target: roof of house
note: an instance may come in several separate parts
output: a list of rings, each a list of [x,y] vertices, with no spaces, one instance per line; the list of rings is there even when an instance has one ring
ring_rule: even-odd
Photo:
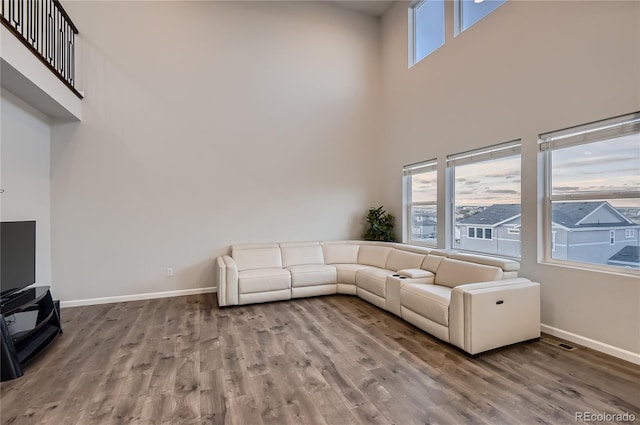
[[[460,224],[466,224],[487,225],[491,226],[509,219],[514,218],[520,214],[520,204],[495,204],[486,208],[482,211],[459,221]]]
[[[579,222],[594,211],[604,203],[613,208],[608,202],[574,202],[552,203],[552,221],[563,226],[572,228],[587,227],[610,227],[613,225],[628,225],[629,223],[614,222],[608,223],[590,223],[587,225],[580,225]]]
[[[607,261],[612,262],[635,263],[640,265],[640,246],[627,245],[611,257]]]
[[[552,222],[568,228],[582,228],[628,226],[633,224],[629,222],[625,222],[621,221],[608,223],[590,223],[580,224],[580,221],[596,210],[599,207],[604,204],[622,216],[624,216],[606,201],[593,201],[591,202],[556,202],[552,204]],[[458,221],[460,224],[483,225],[492,226],[516,218],[520,213],[520,204],[495,204],[486,208],[482,211],[476,214]]]

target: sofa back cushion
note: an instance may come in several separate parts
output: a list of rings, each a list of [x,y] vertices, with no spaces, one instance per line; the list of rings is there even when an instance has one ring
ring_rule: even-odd
[[[386,265],[389,254],[393,248],[389,247],[370,245],[361,245],[358,252],[358,264],[367,265],[378,267],[384,269]]]
[[[448,258],[444,258],[438,267],[434,284],[447,286],[452,288],[459,285],[470,283],[490,281],[498,280],[502,279],[503,270],[498,267],[485,265],[452,259]]]
[[[325,264],[357,264],[358,259],[359,245],[343,243],[323,243],[322,248],[324,256]]]
[[[322,249],[319,242],[302,242],[300,243],[281,243],[280,247],[282,254],[282,263],[283,267],[287,267],[297,265],[320,264],[324,264],[324,258]]]
[[[404,269],[419,269],[423,261],[425,256],[420,254],[405,251],[397,249],[392,249],[387,259],[386,268],[387,269],[396,271]]]
[[[445,257],[441,255],[434,255],[430,254],[425,256],[424,260],[421,266],[422,269],[427,270],[433,273],[436,273],[440,264]]]
[[[466,253],[452,253],[447,256],[450,258],[459,260],[472,262],[480,264],[489,265],[499,267],[505,271],[511,271],[518,272],[520,265],[518,261],[507,259],[486,256],[474,254]]]
[[[232,256],[237,265],[239,271],[254,269],[269,268],[282,268],[282,260],[280,248],[278,244],[257,244],[253,245],[238,245],[232,246]]]

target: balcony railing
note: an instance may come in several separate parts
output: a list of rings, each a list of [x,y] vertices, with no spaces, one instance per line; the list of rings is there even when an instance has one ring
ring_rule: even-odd
[[[7,28],[52,71],[70,89],[79,97],[83,96],[75,89],[75,36],[79,32],[58,0],[0,0],[0,19],[3,25]]]

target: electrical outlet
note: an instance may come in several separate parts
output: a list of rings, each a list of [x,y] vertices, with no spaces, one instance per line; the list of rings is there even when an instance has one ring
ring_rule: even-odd
[[[167,268],[166,271],[168,277],[173,277],[174,274],[173,269],[174,268]]]

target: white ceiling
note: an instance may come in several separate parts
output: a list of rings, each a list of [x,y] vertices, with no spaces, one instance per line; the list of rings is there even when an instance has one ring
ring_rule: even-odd
[[[369,15],[379,17],[384,15],[390,8],[394,2],[393,0],[390,1],[386,0],[351,0],[347,1],[330,1],[330,3],[352,10]]]

